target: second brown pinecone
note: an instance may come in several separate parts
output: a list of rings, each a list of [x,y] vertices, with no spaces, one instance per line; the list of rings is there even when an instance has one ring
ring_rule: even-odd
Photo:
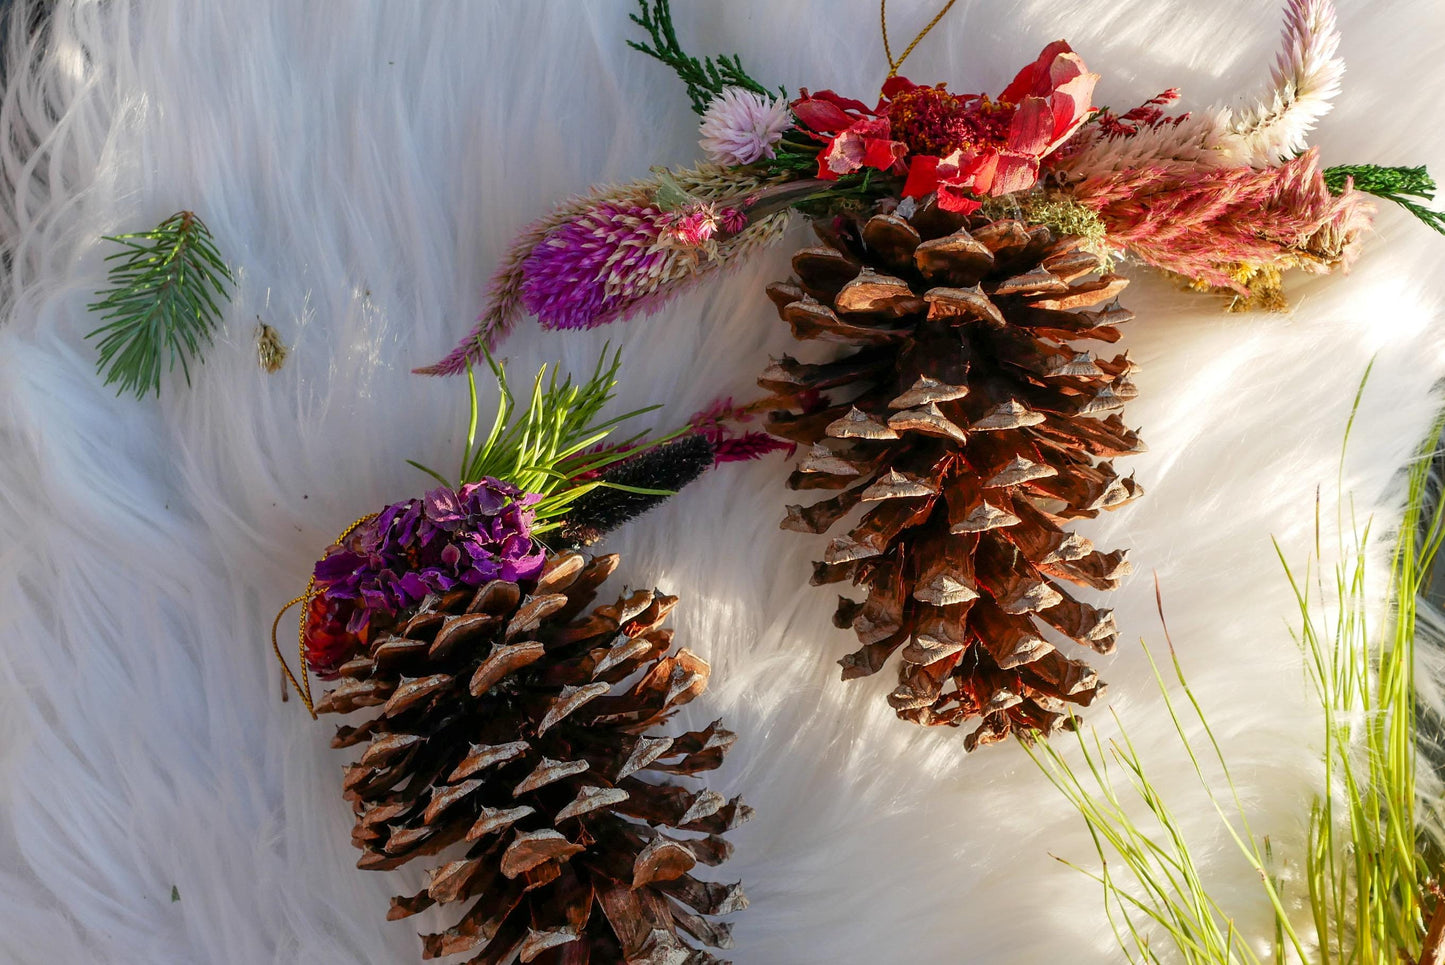
[[[799,250],[792,262],[798,280],[770,286],[769,294],[798,339],[840,343],[848,348],[836,360],[812,364],[777,358],[758,383],[777,395],[769,431],[806,447],[789,488],[842,491],[811,506],[790,506],[782,528],[821,534],[861,507],[862,518],[830,542],[812,580],[816,585],[850,580],[869,591],[863,603],[841,598],[834,623],[854,629],[863,647],[841,660],[844,679],[873,674],[900,650],[899,685],[887,698],[900,717],[922,724],[953,725],[982,718],[967,740],[968,749],[1015,734],[1051,733],[1068,720],[1065,704],[1088,705],[1103,687],[1094,671],[1047,642],[1062,637],[1107,654],[1117,637],[1112,614],[1075,598],[1065,584],[1110,590],[1129,569],[1123,551],[1104,552],[1064,527],[1069,521],[1119,507],[1141,493],[1132,478],[1120,478],[1109,459],[1144,449],[1116,412],[1135,394],[1127,354],[1106,361],[1071,345],[1076,340],[1117,341],[1119,325],[1133,315],[1111,304],[1126,280],[1100,271],[1099,257],[1047,227],[950,214],[932,205],[885,203],[866,216],[834,218],[815,227],[824,244]]]
[[[471,953],[470,965],[499,965],[516,960],[544,965],[720,965],[702,946],[731,947],[729,925],[711,919],[747,907],[741,887],[695,878],[694,866],[721,864],[733,849],[722,835],[752,814],[740,800],[668,780],[717,768],[735,737],[716,722],[699,731],[664,737],[654,729],[707,687],[709,664],[686,649],[673,650],[672,631],[661,625],[677,599],[647,589],[586,612],[619,558],[553,554],[536,581],[502,582],[436,595],[373,634],[366,651],[339,667],[340,683],[317,704],[317,712],[346,713],[372,707],[365,721],[339,728],[333,747],[366,746],[359,759],[347,769],[343,785],[357,817],[352,835],[363,869],[385,870],[441,853],[428,885],[416,895],[394,898],[390,918],[404,918],[438,904],[463,903],[467,909],[452,928],[423,937],[424,958]]]

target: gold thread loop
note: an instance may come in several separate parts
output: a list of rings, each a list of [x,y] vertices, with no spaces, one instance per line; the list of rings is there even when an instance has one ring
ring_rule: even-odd
[[[310,675],[306,658],[306,632],[310,602],[315,592],[315,573],[309,578],[303,594],[289,601],[278,613],[274,621],[271,635],[274,654],[280,663],[285,674],[297,691],[303,703],[313,719],[317,719],[310,687]],[[280,650],[277,636],[280,620],[289,609],[299,603],[303,605],[298,624],[298,657],[302,675],[299,683]],[[354,521],[333,542],[339,544],[352,534],[357,528],[378,517],[379,513],[370,513]]]
[[[273,651],[283,670],[285,676],[296,690],[313,719],[317,718],[310,699],[309,691],[299,683],[281,652],[277,637],[279,623],[286,612],[293,606],[306,600],[306,596],[303,594],[286,603],[278,613],[273,623],[271,634]],[[284,686],[283,688],[283,700],[285,699]]]
[[[924,38],[943,18],[955,4],[957,0],[948,0],[943,7],[910,43],[899,58],[895,61],[892,55],[888,33],[886,9],[888,0],[880,0],[880,19],[885,55],[890,67],[887,77],[891,79],[897,75],[902,64]]]

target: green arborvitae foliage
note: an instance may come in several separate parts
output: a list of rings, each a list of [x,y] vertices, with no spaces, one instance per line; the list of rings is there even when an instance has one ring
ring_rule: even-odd
[[[1343,192],[1347,179],[1353,178],[1353,188],[1399,204],[1435,231],[1445,234],[1445,213],[1430,209],[1420,202],[1433,202],[1437,185],[1424,166],[1408,167],[1385,167],[1374,165],[1345,165],[1329,168],[1324,173],[1324,179],[1330,190],[1337,194]]]
[[[172,370],[178,361],[189,385],[189,364],[211,340],[220,315],[217,299],[226,299],[233,280],[204,223],[188,210],[172,215],[151,231],[105,237],[123,248],[109,256],[108,288],[97,293],[98,301],[87,307],[101,313],[104,323],[85,337],[99,339],[98,369],[105,377],[105,384],[119,383],[117,393],[132,392],[141,398],[149,391],[159,395],[162,372]]]
[[[720,55],[699,60],[690,56],[682,49],[675,32],[669,0],[638,0],[640,13],[631,15],[630,19],[649,33],[651,44],[628,41],[629,46],[662,62],[674,70],[686,86],[693,110],[700,115],[705,112],[711,99],[727,87],[740,87],[765,96],[786,93],[780,88],[775,92],[765,87],[746,73],[738,56]]]

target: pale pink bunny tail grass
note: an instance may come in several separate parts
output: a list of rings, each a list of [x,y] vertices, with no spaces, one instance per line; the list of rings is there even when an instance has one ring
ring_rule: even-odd
[[[1345,64],[1336,56],[1340,41],[1333,4],[1328,0],[1288,0],[1281,49],[1271,73],[1270,88],[1252,109],[1236,110],[1221,106],[1195,112],[1170,124],[1142,125],[1126,137],[1106,126],[1089,125],[1063,163],[1072,177],[1098,177],[1110,172],[1149,167],[1178,169],[1198,168],[1271,167],[1305,150],[1309,133],[1329,110],[1341,87]]]

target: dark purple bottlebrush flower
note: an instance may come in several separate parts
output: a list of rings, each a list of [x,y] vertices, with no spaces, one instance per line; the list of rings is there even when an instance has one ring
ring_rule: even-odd
[[[345,632],[363,640],[374,616],[389,616],[421,602],[428,594],[465,586],[479,586],[493,579],[524,580],[539,575],[546,557],[531,535],[534,517],[531,507],[542,499],[499,480],[488,478],[455,491],[440,486],[421,497],[389,505],[377,517],[354,530],[341,545],[332,547],[314,568],[316,597],[331,616],[325,631],[335,637],[339,617],[345,616]],[[337,647],[331,642],[313,649],[327,654],[327,669],[334,669]]]

